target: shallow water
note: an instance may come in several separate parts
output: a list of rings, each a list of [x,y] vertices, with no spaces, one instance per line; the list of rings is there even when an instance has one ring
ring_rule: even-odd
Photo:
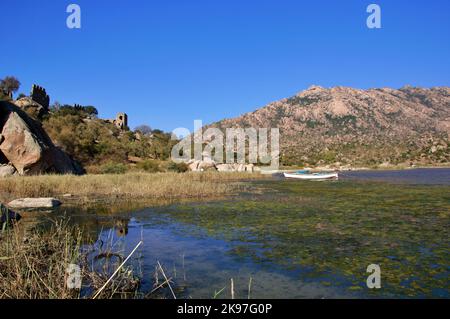
[[[353,180],[353,179],[389,182],[392,183],[404,183],[426,185],[450,185],[450,169],[446,168],[441,168],[427,169],[424,168],[420,169],[394,170],[381,171],[375,170],[343,172],[339,174],[341,178]]]
[[[258,194],[244,194],[222,201],[175,204],[157,207],[120,209],[111,214],[106,207],[84,208],[63,208],[74,223],[80,224],[95,238],[100,237],[104,242],[112,240],[118,249],[127,254],[141,239],[145,243],[132,258],[131,265],[143,278],[142,291],[151,291],[157,261],[161,262],[168,276],[173,278],[178,298],[213,298],[218,291],[218,298],[230,298],[230,280],[234,281],[236,297],[267,298],[352,298],[390,297],[409,298],[434,297],[449,298],[449,282],[450,169],[422,170],[347,172],[336,182],[318,182],[279,180],[251,182],[259,190]],[[381,268],[382,288],[374,291],[366,287],[366,269],[369,264],[378,264]],[[164,291],[163,297],[171,297],[170,291]]]

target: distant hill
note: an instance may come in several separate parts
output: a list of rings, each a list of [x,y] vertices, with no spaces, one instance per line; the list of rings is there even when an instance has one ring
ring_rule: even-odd
[[[280,131],[281,162],[286,165],[320,165],[331,164],[337,166],[377,165],[420,164],[441,164],[450,162],[450,146],[449,142],[450,120],[450,87],[436,87],[428,89],[407,86],[397,90],[388,88],[364,90],[344,87],[336,87],[328,89],[313,85],[307,90],[296,95],[267,105],[255,111],[236,118],[219,121],[209,126],[222,128],[237,127],[278,127]]]

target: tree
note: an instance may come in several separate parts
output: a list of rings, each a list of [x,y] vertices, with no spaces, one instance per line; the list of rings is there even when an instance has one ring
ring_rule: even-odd
[[[0,89],[4,91],[8,95],[17,91],[20,87],[20,81],[16,78],[12,76],[8,76],[1,80],[0,83]]]
[[[150,126],[146,125],[141,125],[135,128],[136,133],[138,130],[141,134],[145,135],[148,135],[152,133],[152,130]]]
[[[83,108],[86,113],[90,115],[96,116],[98,115],[98,111],[94,106],[90,106],[91,105],[87,106],[84,106]]]

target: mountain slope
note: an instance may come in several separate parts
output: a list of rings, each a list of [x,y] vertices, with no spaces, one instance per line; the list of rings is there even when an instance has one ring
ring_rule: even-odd
[[[388,88],[364,90],[342,87],[326,88],[313,86],[297,95],[270,104],[253,112],[245,114],[237,118],[224,120],[214,123],[210,127],[226,128],[231,127],[278,127],[280,131],[281,160],[283,164],[311,165],[328,164],[342,165],[419,164],[435,164],[448,163],[450,159],[449,151],[450,113],[450,87],[437,87],[429,89],[409,87],[404,87],[398,90]]]

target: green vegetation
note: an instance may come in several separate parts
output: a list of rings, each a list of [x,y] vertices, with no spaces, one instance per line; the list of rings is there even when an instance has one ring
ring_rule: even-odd
[[[52,107],[52,112],[43,119],[43,127],[49,135],[54,143],[60,147],[86,168],[88,172],[101,173],[122,173],[128,170],[119,164],[128,165],[130,156],[146,160],[168,160],[173,146],[176,142],[171,140],[171,134],[156,130],[146,134],[141,134],[140,132],[122,131],[113,124],[97,118],[97,109],[92,106],[71,106],[67,105],[61,106]],[[159,171],[157,170],[150,170],[144,169],[148,171]]]
[[[128,166],[124,164],[120,163],[114,163],[110,162],[112,163],[107,163],[104,165],[100,167],[100,173],[103,174],[123,174],[127,172],[128,168]]]
[[[393,185],[384,183],[354,182],[316,183],[293,181],[258,183],[265,195],[256,196],[252,199],[241,198],[230,201],[201,204],[185,204],[158,210],[177,222],[198,226],[198,228],[186,227],[194,231],[199,230],[198,236],[206,235],[233,242],[232,253],[241,257],[250,257],[257,263],[273,263],[292,270],[302,269],[299,280],[316,280],[337,283],[338,278],[342,278],[342,285],[351,291],[359,291],[374,296],[396,296],[413,297],[448,296],[448,262],[450,218],[450,186],[438,186]],[[367,276],[366,269],[369,264],[380,264],[382,271],[382,289],[368,291],[365,285]]]
[[[18,88],[19,90],[21,84],[19,80],[16,78],[12,76],[6,76],[5,78],[0,80],[0,92],[1,92],[3,96],[8,96],[13,93],[18,91]]]

